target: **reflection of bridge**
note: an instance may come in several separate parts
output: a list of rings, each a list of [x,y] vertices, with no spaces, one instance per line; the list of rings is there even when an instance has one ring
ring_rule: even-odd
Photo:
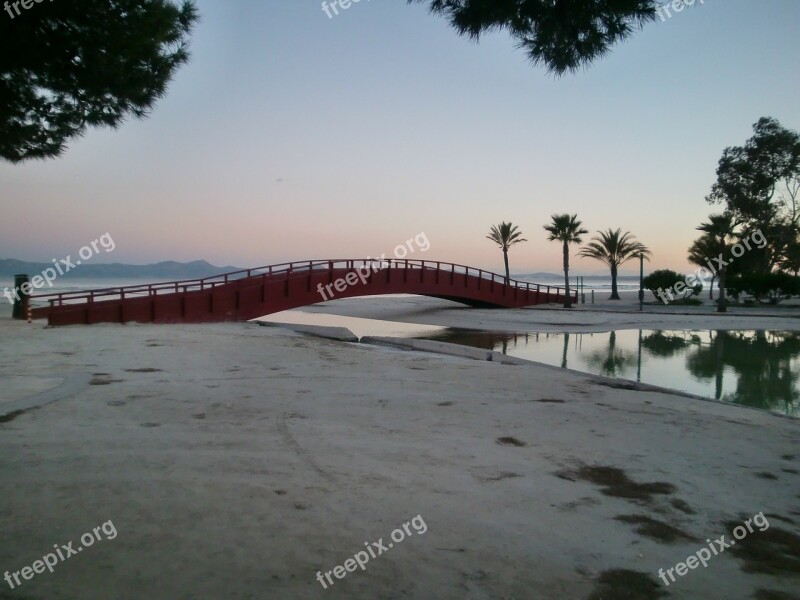
[[[49,325],[90,324],[103,322],[188,323],[242,321],[284,310],[318,303],[327,300],[369,295],[414,294],[446,299],[476,307],[509,308],[564,301],[564,288],[509,280],[500,275],[469,267],[443,262],[411,260],[319,260],[280,264],[199,279],[86,291],[39,295],[31,297],[33,318],[47,318]]]

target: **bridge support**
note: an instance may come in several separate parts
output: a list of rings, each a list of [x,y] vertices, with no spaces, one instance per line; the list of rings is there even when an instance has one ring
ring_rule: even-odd
[[[12,316],[15,319],[22,320],[27,318],[29,303],[29,293],[25,293],[26,290],[30,291],[30,286],[28,274],[15,274],[14,289],[14,300]],[[24,283],[29,285],[25,285],[25,290],[22,287]]]

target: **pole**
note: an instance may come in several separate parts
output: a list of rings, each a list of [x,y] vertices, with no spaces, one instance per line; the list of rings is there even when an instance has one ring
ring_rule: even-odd
[[[30,291],[29,278],[27,274],[17,274],[15,277],[14,287],[15,291],[14,302],[12,313],[12,318],[20,320],[25,319],[27,315],[27,311],[29,304],[28,294],[24,293]]]
[[[643,253],[639,255],[640,261],[640,278],[639,301],[639,310],[643,311],[644,292],[643,281],[643,269],[644,257]]]

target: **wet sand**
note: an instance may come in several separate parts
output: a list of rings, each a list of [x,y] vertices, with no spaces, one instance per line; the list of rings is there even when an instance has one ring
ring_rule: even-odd
[[[0,504],[0,572],[14,572],[111,519],[118,533],[11,590],[4,582],[0,598],[65,599],[428,598],[432,599],[623,598],[622,591],[637,586],[643,599],[668,591],[671,598],[756,598],[757,589],[797,593],[800,538],[800,421],[790,418],[668,394],[620,389],[571,373],[535,365],[517,366],[323,340],[257,324],[92,326],[52,329],[13,321],[1,315],[0,404],[50,402],[0,422],[2,500]],[[326,310],[444,325],[562,327],[615,327],[640,322],[637,314],[555,310],[475,311],[424,299],[418,303],[363,300]],[[731,524],[763,511],[771,524],[665,588],[657,575],[722,535],[731,536]],[[316,578],[380,539],[388,546],[391,532],[420,514],[428,529],[422,534],[414,533],[325,590]],[[658,314],[646,318],[691,327],[692,318],[708,329],[716,317]],[[797,321],[788,313],[758,320],[786,330]],[[757,327],[753,318],[732,316],[745,326]]]

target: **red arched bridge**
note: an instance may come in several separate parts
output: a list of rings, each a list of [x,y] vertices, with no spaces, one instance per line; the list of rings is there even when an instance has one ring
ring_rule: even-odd
[[[32,317],[38,319],[46,317],[50,325],[139,322],[144,323],[194,323],[249,320],[272,313],[335,299],[369,295],[414,294],[446,299],[476,307],[495,308],[512,308],[564,301],[564,288],[510,280],[491,272],[446,262],[411,260],[348,259],[294,262],[240,271],[199,279],[83,291],[36,295],[31,297]],[[572,293],[573,302],[577,300],[577,293]]]

